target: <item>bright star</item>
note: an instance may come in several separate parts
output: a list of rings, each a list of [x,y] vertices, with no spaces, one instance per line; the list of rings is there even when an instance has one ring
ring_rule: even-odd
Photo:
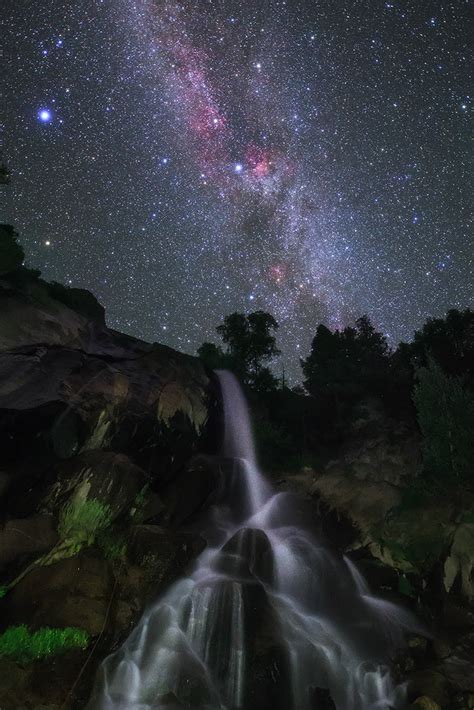
[[[45,108],[46,109],[41,109],[38,113],[38,117],[40,121],[44,123],[48,123],[51,122],[52,118],[52,114],[50,110]]]
[[[237,173],[241,173],[243,170],[243,165],[241,163],[237,163],[236,165],[235,163],[234,171]]]

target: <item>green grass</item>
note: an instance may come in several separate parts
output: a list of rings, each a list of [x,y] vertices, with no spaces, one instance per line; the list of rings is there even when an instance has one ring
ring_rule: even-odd
[[[76,628],[66,628],[62,629],[45,627],[33,632],[29,631],[26,625],[8,627],[0,637],[0,656],[4,656],[16,661],[25,663],[44,658],[75,648],[85,649],[89,643],[89,635],[83,630]]]

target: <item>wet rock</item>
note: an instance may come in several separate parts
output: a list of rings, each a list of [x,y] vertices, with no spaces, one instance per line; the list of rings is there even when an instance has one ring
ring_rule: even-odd
[[[177,527],[189,521],[200,512],[206,509],[215,499],[219,489],[220,471],[220,463],[218,459],[209,457],[199,456],[194,458],[166,484],[161,494],[164,503],[163,520],[172,526]]]
[[[312,693],[311,701],[312,701],[315,710],[336,710],[335,704],[330,695],[330,691],[326,689],[316,688]]]
[[[222,557],[219,562],[218,567],[219,571],[225,572],[232,576],[244,578],[254,577],[266,583],[271,583],[273,576],[273,555],[271,545],[266,534],[259,529],[244,528],[237,532],[222,548]]]
[[[182,533],[174,532],[152,525],[137,525],[132,528],[130,532],[127,555],[130,563],[145,569],[157,592],[164,585],[172,582],[182,573],[191,560],[195,559],[206,546],[205,540],[191,533]]]

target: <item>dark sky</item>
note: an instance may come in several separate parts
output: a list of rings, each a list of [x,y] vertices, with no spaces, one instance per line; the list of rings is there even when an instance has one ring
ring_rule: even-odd
[[[341,328],[366,311],[393,343],[406,338],[430,315],[442,315],[448,307],[473,306],[470,152],[468,139],[472,109],[469,57],[469,3],[463,0],[354,1],[186,0],[180,3],[152,0],[3,0],[2,7],[4,45],[2,67],[3,157],[12,170],[12,186],[3,189],[1,218],[16,225],[31,265],[41,269],[46,278],[91,289],[106,306],[110,326],[193,353],[204,339],[214,338],[214,328],[231,310],[270,310],[280,323],[279,342],[292,377],[298,377],[298,356],[306,354],[318,322]]]

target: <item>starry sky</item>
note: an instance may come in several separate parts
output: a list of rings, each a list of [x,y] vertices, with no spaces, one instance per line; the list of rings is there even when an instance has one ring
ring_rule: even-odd
[[[30,265],[41,269],[45,278],[92,290],[106,307],[109,326],[192,353],[203,340],[216,340],[215,327],[231,311],[269,310],[280,324],[278,340],[290,379],[299,379],[298,357],[306,355],[318,322],[341,328],[366,312],[393,344],[410,337],[428,316],[442,315],[448,307],[473,307],[472,156],[469,148],[472,90],[469,45],[469,3],[464,0],[181,0],[2,0],[2,154],[12,172],[11,186],[2,189],[0,218],[17,226]]]

